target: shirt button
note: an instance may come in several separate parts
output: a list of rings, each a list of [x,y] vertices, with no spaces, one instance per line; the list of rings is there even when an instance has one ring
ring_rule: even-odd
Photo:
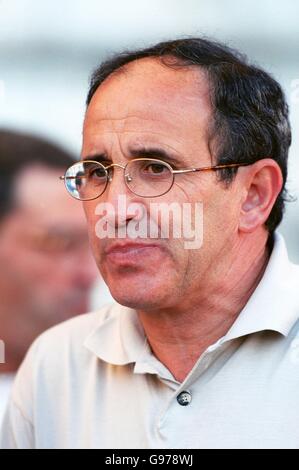
[[[182,406],[186,406],[190,404],[192,399],[192,398],[191,394],[187,391],[182,391],[177,397],[177,399],[178,403]]]

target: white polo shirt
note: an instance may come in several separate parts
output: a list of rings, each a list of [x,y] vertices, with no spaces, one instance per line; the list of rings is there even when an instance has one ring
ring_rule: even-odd
[[[299,448],[299,268],[289,262],[283,238],[276,234],[274,248],[264,275],[250,299],[227,334],[212,345],[203,353],[183,383],[177,382],[166,368],[152,355],[135,311],[116,304],[97,312],[76,318],[46,332],[34,343],[17,376],[2,432],[2,448],[186,448]]]
[[[0,428],[2,422],[3,416],[7,405],[15,375],[14,373],[0,373]]]

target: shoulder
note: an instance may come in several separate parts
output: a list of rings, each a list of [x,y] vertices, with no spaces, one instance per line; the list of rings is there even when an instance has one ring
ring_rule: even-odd
[[[36,349],[39,349],[43,347],[48,347],[52,345],[59,348],[64,347],[66,343],[73,342],[77,344],[84,341],[86,337],[91,331],[99,326],[103,323],[110,317],[116,315],[120,305],[113,303],[104,307],[97,311],[83,314],[75,317],[57,325],[47,330],[38,337],[33,344]]]
[[[117,317],[122,307],[122,306],[116,303],[111,303],[96,311],[83,314],[68,320],[53,327],[47,330],[38,337],[33,344],[38,349],[45,347],[55,346],[55,348],[64,348],[66,344],[74,343],[75,344],[82,344],[88,335],[95,329],[99,327],[108,320]]]
[[[70,375],[74,380],[77,374],[84,374],[93,359],[93,357],[84,344],[86,338],[103,323],[108,319],[117,316],[121,305],[114,303],[108,305],[97,311],[81,315],[53,327],[42,334],[36,339],[30,348],[17,374],[13,389],[13,398],[15,402],[21,404],[27,402],[29,396],[33,397],[40,393],[42,389],[46,395],[46,390],[52,387],[62,387],[64,383],[70,379]]]

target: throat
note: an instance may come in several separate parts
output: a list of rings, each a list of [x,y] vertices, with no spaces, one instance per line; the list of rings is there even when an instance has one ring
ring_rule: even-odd
[[[203,316],[197,311],[197,315],[189,313],[187,314],[182,314],[179,319],[174,315],[164,316],[157,318],[150,317],[140,313],[140,319],[153,354],[171,373],[177,381],[183,382],[205,350],[210,346],[216,342],[227,333],[237,317],[237,314],[224,316],[207,313]]]

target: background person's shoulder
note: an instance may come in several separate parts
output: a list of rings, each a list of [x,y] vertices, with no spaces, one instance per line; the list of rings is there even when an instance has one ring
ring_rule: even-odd
[[[114,302],[104,306],[98,310],[79,315],[54,326],[42,333],[36,341],[41,342],[46,342],[58,339],[59,338],[85,339],[85,336],[89,334],[93,329],[98,327],[110,317],[116,315],[121,306]]]
[[[119,309],[121,306],[116,303],[112,303],[94,312],[80,315],[55,326],[41,334],[32,344],[16,376],[13,393],[15,402],[18,403],[26,402],[25,396],[30,395],[36,387],[46,389],[67,380],[67,371],[71,371],[72,375],[75,376],[77,372],[87,371],[91,363],[92,358],[90,352],[84,345],[86,338],[97,328],[109,318],[118,314]]]
[[[31,347],[35,352],[35,360],[48,358],[46,359],[58,360],[64,358],[72,353],[72,355],[78,354],[83,355],[87,351],[84,346],[84,342],[87,337],[91,333],[109,318],[118,314],[118,311],[121,306],[116,303],[111,303],[96,311],[80,315],[57,325],[47,330],[36,339]]]

